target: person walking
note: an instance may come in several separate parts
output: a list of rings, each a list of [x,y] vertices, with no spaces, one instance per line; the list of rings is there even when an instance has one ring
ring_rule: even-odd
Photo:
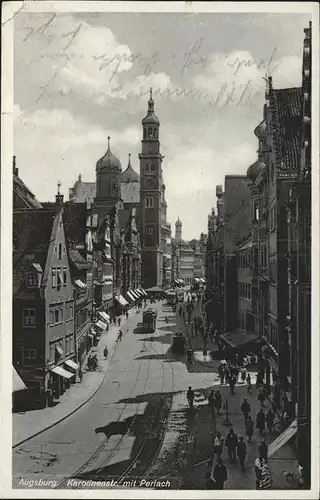
[[[247,371],[245,367],[243,366],[241,369],[241,380],[243,384],[245,383],[246,379]]]
[[[213,442],[213,446],[214,454],[217,455],[217,459],[218,458],[223,455],[222,454],[224,441],[222,437],[220,432],[219,431],[215,437],[214,436]]]
[[[205,477],[205,485],[204,489],[210,490],[212,489],[216,489],[216,485],[215,481],[212,477],[210,472],[206,472]]]
[[[263,435],[265,428],[265,415],[262,409],[260,409],[256,417],[256,428],[259,429],[260,435]]]
[[[193,407],[194,395],[194,391],[193,391],[191,386],[189,386],[188,389],[187,394],[187,398],[190,409],[194,408]]]
[[[246,397],[244,397],[244,399],[241,405],[241,411],[245,419],[246,422],[251,411],[251,407]]]
[[[109,357],[108,356],[108,349],[106,345],[103,352],[105,358]]]
[[[266,398],[265,390],[263,386],[261,386],[259,391],[258,398],[259,402],[260,400],[261,408],[264,406],[264,402]]]
[[[120,328],[121,322],[121,318],[119,315],[118,320],[118,325]]]
[[[195,316],[194,321],[194,326],[195,336],[197,336],[198,332],[198,324],[196,320],[197,319]]]
[[[117,342],[122,340],[122,338],[123,334],[121,330],[119,330],[118,335]]]
[[[265,461],[264,461],[263,457],[259,456],[255,461],[255,467],[256,485],[256,490],[259,490],[260,488],[260,484],[262,473],[263,466],[265,465]]]
[[[231,395],[235,395],[235,389],[236,379],[235,375],[232,375],[230,379],[229,386],[230,384],[230,393]]]
[[[247,386],[247,391],[250,395],[252,392],[252,387],[251,376],[248,372],[247,378],[246,376]]]
[[[214,404],[217,412],[217,415],[220,415],[222,404],[222,396],[219,390],[217,390],[215,396]]]
[[[242,436],[241,437],[240,435],[239,440],[237,447],[237,453],[242,471],[243,473],[245,470],[245,465],[246,449],[246,445]]]
[[[275,416],[274,412],[270,409],[269,410],[266,416],[266,420],[267,426],[269,433],[271,433],[273,429]]]
[[[263,463],[261,472],[260,479],[259,489],[262,490],[267,489],[271,489],[272,483],[272,479],[270,470],[266,462],[264,463]]]
[[[227,448],[228,448],[228,453],[230,462],[235,462],[236,460],[236,451],[238,443],[238,439],[232,428],[231,428],[228,434],[227,435],[225,443]]]
[[[82,382],[83,378],[83,374],[81,366],[80,365],[79,372],[79,378],[80,384]]]
[[[215,393],[213,389],[211,389],[208,396],[208,402],[209,406],[213,408],[214,407],[215,397]]]
[[[258,450],[259,452],[259,456],[260,456],[264,459],[267,464],[268,461],[268,446],[267,446],[265,441],[263,440],[262,440]]]
[[[220,379],[220,385],[223,385],[225,376],[225,370],[224,366],[220,363],[218,370],[219,375]]]
[[[221,457],[219,457],[217,463],[214,468],[213,475],[216,485],[216,489],[224,489],[224,484],[227,479],[227,469],[225,465],[224,465]]]
[[[258,372],[256,379],[256,386],[258,390],[263,384],[263,378],[261,372]]]
[[[245,430],[248,438],[248,442],[250,443],[252,442],[252,438],[254,431],[254,423],[250,415],[249,414],[248,418],[245,423]]]

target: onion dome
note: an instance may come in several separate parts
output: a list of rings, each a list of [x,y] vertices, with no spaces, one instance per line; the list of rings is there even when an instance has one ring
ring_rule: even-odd
[[[154,124],[159,126],[160,124],[160,122],[157,116],[155,115],[154,110],[154,102],[152,96],[152,87],[150,90],[150,98],[148,102],[148,114],[142,121],[142,125]]]
[[[267,125],[265,120],[264,120],[255,128],[254,133],[258,138],[263,138],[267,136]]]
[[[255,181],[260,173],[266,171],[266,167],[265,163],[260,160],[258,160],[250,166],[249,167],[247,171],[247,177],[253,182]]]
[[[182,222],[180,220],[178,216],[177,222],[176,220],[175,226],[180,226],[181,227],[182,226]]]
[[[131,164],[131,154],[129,154],[129,158],[128,165],[127,169],[122,173],[121,178],[121,182],[124,183],[136,182],[140,182],[140,177],[138,173],[134,171],[134,170]]]
[[[113,155],[110,149],[110,137],[108,137],[108,149],[105,155],[100,159],[98,161],[96,165],[96,170],[103,170],[108,169],[118,171],[122,172],[121,171],[122,169],[121,164],[118,158]]]

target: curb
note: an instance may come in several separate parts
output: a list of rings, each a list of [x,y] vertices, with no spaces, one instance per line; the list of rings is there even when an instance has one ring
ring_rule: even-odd
[[[98,386],[90,396],[78,406],[69,413],[64,416],[63,417],[44,428],[39,431],[15,444],[12,448],[13,449],[14,449],[35,437],[46,431],[65,420],[67,418],[72,415],[76,412],[92,399],[96,393],[97,393],[105,379],[108,372],[109,363],[114,353],[115,349],[115,344],[114,342],[114,347],[110,357],[109,358],[107,368],[105,371],[103,376]]]

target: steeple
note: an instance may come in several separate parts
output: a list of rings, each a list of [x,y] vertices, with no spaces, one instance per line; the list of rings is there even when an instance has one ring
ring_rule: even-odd
[[[175,239],[178,243],[179,242],[182,240],[182,223],[178,216],[178,218],[175,224]]]
[[[150,88],[150,98],[148,102],[148,113],[146,117],[142,120],[142,125],[155,125],[159,126],[160,124],[160,122],[157,116],[155,115],[154,110],[154,101],[152,95],[152,88]]]
[[[64,195],[60,193],[61,182],[59,181],[58,180],[57,189],[56,200],[56,204],[61,207],[62,206],[63,206],[64,199]]]
[[[124,183],[136,182],[140,182],[140,177],[137,172],[135,172],[131,164],[131,154],[129,154],[128,157],[128,164],[127,168],[121,175],[121,182]]]

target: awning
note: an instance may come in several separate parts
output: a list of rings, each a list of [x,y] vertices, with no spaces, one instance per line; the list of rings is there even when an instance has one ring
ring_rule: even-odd
[[[87,287],[87,285],[80,280],[78,278],[76,281],[75,279],[75,284],[81,289],[86,289]]]
[[[67,379],[69,379],[74,376],[74,373],[72,373],[64,369],[60,366],[59,366],[51,369],[51,373],[52,372]]]
[[[140,298],[138,294],[134,291],[131,290],[130,293],[136,298],[134,299],[140,300]]]
[[[109,323],[110,321],[110,317],[107,313],[103,311],[99,311],[98,314],[98,315],[105,323]]]
[[[139,289],[143,292],[144,296],[147,296],[147,292],[142,288]]]
[[[124,306],[128,305],[128,302],[121,294],[115,297],[117,301],[118,301],[120,305]]]
[[[200,278],[196,278],[194,279],[195,283],[200,283]]]
[[[268,450],[268,457],[271,457],[273,455],[292,438],[297,432],[298,427],[298,423],[295,419],[288,428],[283,432],[269,445]]]
[[[65,364],[71,368],[75,370],[77,370],[79,367],[79,365],[75,362],[72,360],[69,360],[65,361]]]
[[[103,330],[105,330],[107,326],[107,324],[102,321],[98,320],[94,325]]]
[[[139,299],[140,298],[144,295],[142,293],[139,289],[135,289],[134,291],[137,296],[138,294]]]
[[[13,366],[12,367],[12,372],[13,376],[12,383],[12,393],[27,389],[26,385],[24,383],[19,375]]]
[[[174,282],[178,285],[180,285],[181,284],[179,280],[177,279],[175,279]]]
[[[64,353],[62,349],[59,345],[56,345],[55,348],[57,352],[58,352],[61,357]]]
[[[257,343],[261,340],[260,339],[258,335],[252,334],[245,332],[232,332],[234,333],[225,334],[220,336],[221,340],[228,344],[230,347],[234,348],[241,347],[247,344],[252,343]]]
[[[132,293],[128,291],[127,293],[127,297],[128,296],[130,300],[134,302],[136,299],[132,294]]]

